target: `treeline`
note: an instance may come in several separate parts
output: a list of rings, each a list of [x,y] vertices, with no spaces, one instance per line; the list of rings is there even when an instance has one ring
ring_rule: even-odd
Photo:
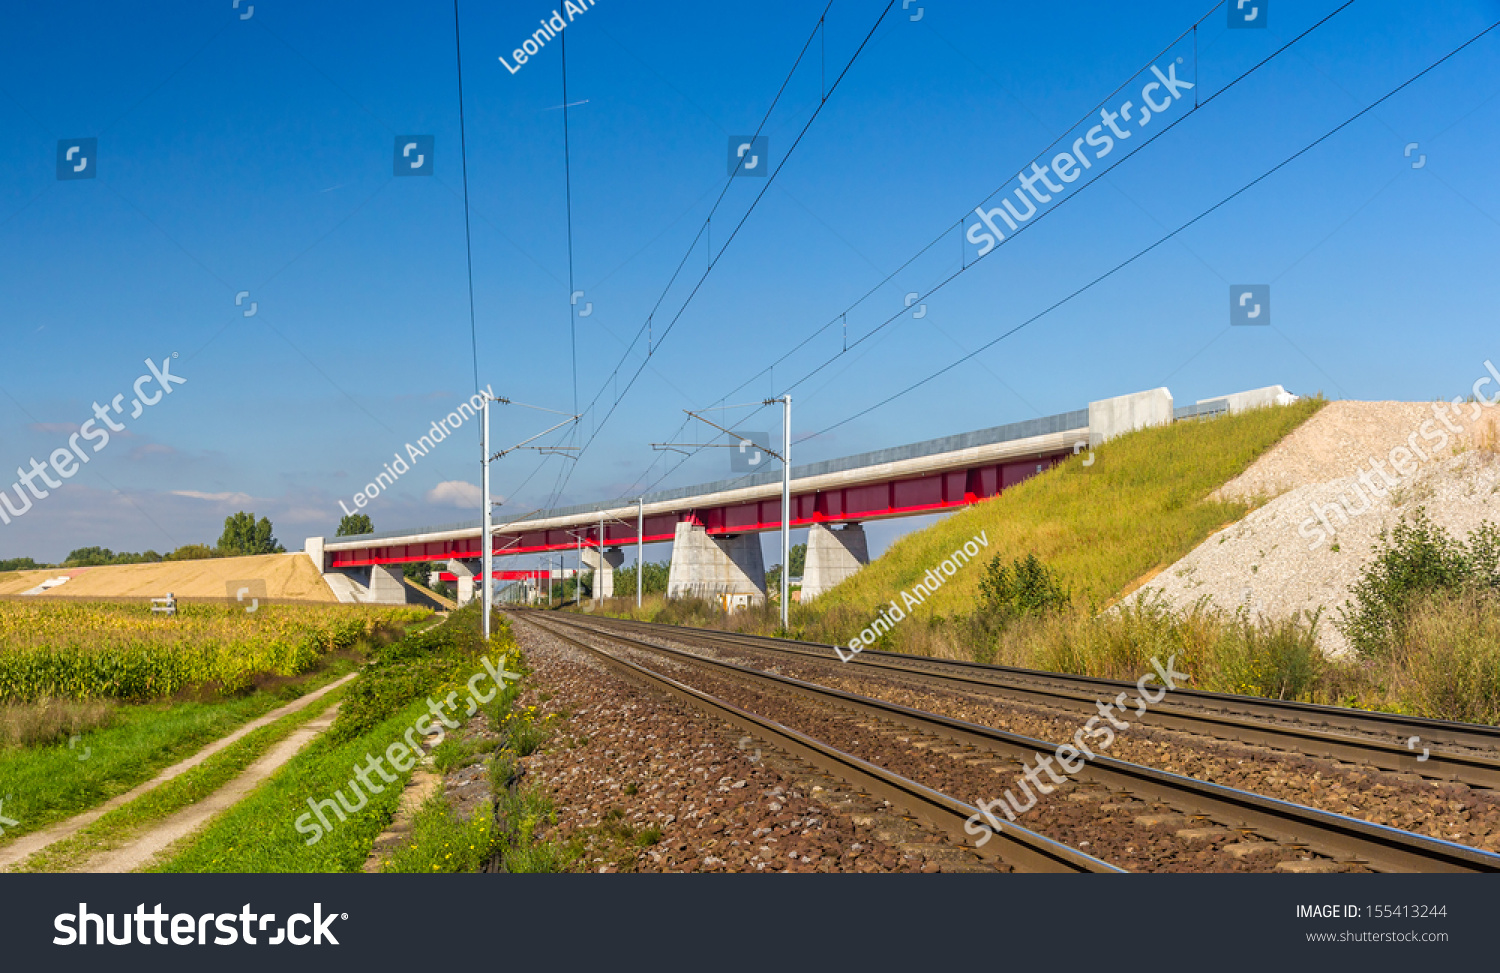
[[[285,552],[285,548],[275,539],[273,526],[267,517],[256,519],[255,514],[242,511],[226,518],[223,532],[215,546],[198,543],[184,545],[165,555],[149,549],[143,552],[115,552],[107,548],[96,546],[74,549],[60,564],[39,563],[28,557],[0,560],[0,571],[82,567],[179,561]]]

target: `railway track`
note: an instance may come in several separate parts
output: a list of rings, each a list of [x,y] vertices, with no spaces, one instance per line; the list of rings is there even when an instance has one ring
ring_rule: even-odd
[[[580,619],[526,612],[520,616],[543,629],[679,696],[690,697],[757,735],[765,736],[839,775],[865,774],[857,783],[931,821],[962,842],[962,821],[973,820],[978,808],[919,783],[927,768],[936,767],[938,776],[951,771],[932,762],[935,756],[948,757],[974,780],[974,767],[990,774],[987,795],[1001,792],[994,774],[1007,774],[1056,752],[1056,744],[704,656],[623,634],[614,620]],[[1284,870],[1321,870],[1321,866],[1387,872],[1500,872],[1500,857],[1480,850],[1099,755],[1078,772],[1070,814],[1084,805],[1117,812],[1113,823],[1096,823],[1103,844],[1111,829],[1142,836],[1139,842],[1188,842],[1235,832],[1242,840],[1222,850],[1238,860],[1244,851],[1318,855],[1320,859],[1286,863]],[[865,735],[866,757],[833,746],[821,729],[817,739],[724,698],[747,694],[765,706],[780,707],[810,720],[812,711],[834,713],[838,731]],[[714,695],[619,656],[644,654],[703,675],[694,681],[716,685]],[[1007,836],[1049,856],[1068,845],[1007,823],[994,836]],[[725,646],[743,645],[742,638],[698,631],[691,638]],[[868,758],[909,766],[911,773],[891,780],[879,775],[893,773]],[[586,643],[578,635],[604,641],[611,651]],[[1162,828],[1175,829],[1175,838],[1164,837]],[[1057,861],[1077,871],[1079,862]],[[1133,820],[1120,824],[1120,810]],[[651,627],[659,637],[664,627]]]
[[[558,627],[538,622],[533,615],[526,619],[553,636],[589,653],[617,672],[706,711],[821,770],[841,778],[870,795],[888,801],[963,843],[964,823],[979,811],[965,802],[838,749],[780,723],[758,715],[649,668],[611,654],[570,635]],[[978,850],[981,857],[995,859],[1022,871],[1081,873],[1116,873],[1123,870],[1073,848],[1023,828],[1007,827],[996,845]]]
[[[1278,701],[1178,688],[1139,718],[1146,725],[1436,780],[1456,782],[1476,788],[1500,790],[1500,728],[1294,702]],[[844,664],[834,654],[835,646],[591,616],[589,624],[711,648],[732,646],[904,679],[920,684],[967,691],[1089,714],[1096,712],[1096,702],[1124,691],[1135,695],[1136,685],[1122,681],[866,650]]]

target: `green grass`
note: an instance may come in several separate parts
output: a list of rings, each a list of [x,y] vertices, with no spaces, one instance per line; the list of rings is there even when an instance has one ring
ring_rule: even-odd
[[[488,806],[468,820],[458,819],[441,795],[436,795],[423,804],[413,819],[413,839],[410,844],[398,850],[382,868],[384,872],[421,874],[475,872],[481,870],[501,846],[501,839]]]
[[[570,871],[582,853],[582,844],[576,841],[565,842],[543,839],[538,832],[546,826],[556,824],[556,807],[551,797],[534,787],[502,792],[497,803],[497,817],[501,824],[500,846],[504,871],[512,873],[552,873]]]
[[[299,727],[315,718],[340,699],[342,690],[335,690],[299,710],[257,729],[195,767],[149,791],[133,801],[106,814],[88,827],[32,856],[15,870],[22,871],[47,872],[67,870],[99,852],[120,847],[146,828],[207,797],[229,782]]]
[[[296,694],[330,682],[349,671],[348,661],[337,661],[295,689],[284,687],[278,692],[262,691],[240,698],[211,702],[155,703],[117,708],[108,727],[80,735],[73,747],[58,745],[0,751],[0,792],[5,816],[20,823],[5,828],[4,842],[97,806],[145,782],[165,768],[188,757],[246,723],[288,702]]]
[[[334,828],[309,846],[310,835],[296,830],[296,820],[310,810],[307,801],[333,798],[336,789],[349,796],[354,766],[364,764],[368,754],[382,754],[428,709],[424,700],[416,700],[369,731],[342,744],[333,745],[327,736],[317,739],[255,791],[216,820],[170,860],[151,870],[163,872],[359,872],[370,853],[374,842],[392,816],[410,772],[398,773],[396,784],[377,779],[385,790],[370,796],[365,806],[341,823],[332,812],[326,812]]]
[[[1035,553],[1079,603],[1103,605],[1119,596],[1133,581],[1184,556],[1216,530],[1248,513],[1250,504],[1207,501],[1207,497],[1323,407],[1322,399],[1305,399],[1288,406],[1258,409],[1203,422],[1183,422],[1136,431],[1098,447],[1093,465],[1085,467],[1081,455],[1004,492],[1001,496],[962,510],[927,529],[902,537],[880,558],[797,613],[794,623],[843,608],[869,618],[973,537],[984,531],[989,541],[976,563],[1001,555],[1005,563]],[[916,617],[970,613],[975,607],[983,564],[965,566],[915,612]]]
[[[336,790],[353,799],[354,769],[402,738],[428,710],[427,698],[441,699],[454,689],[463,700],[467,677],[480,670],[479,657],[485,653],[494,661],[515,650],[508,624],[501,620],[487,646],[479,634],[480,613],[477,605],[454,612],[440,627],[413,633],[401,642],[376,649],[357,681],[349,686],[335,726],[155,870],[173,872],[356,872],[361,870],[379,836],[397,808],[403,786],[411,774],[390,769],[398,779],[392,783],[374,775],[384,790],[367,795],[367,803],[341,821],[332,811],[324,811],[334,827],[311,842],[310,824],[308,801],[333,800]]]

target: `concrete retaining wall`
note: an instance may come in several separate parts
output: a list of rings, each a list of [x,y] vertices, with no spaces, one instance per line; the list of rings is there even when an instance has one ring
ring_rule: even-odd
[[[1096,445],[1130,432],[1151,426],[1168,425],[1173,421],[1173,399],[1169,389],[1162,388],[1091,402],[1089,406],[1089,438],[1091,444]]]

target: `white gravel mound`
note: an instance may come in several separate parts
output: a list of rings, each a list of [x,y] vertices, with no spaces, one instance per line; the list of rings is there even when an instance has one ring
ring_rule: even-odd
[[[1188,608],[1205,597],[1216,607],[1275,618],[1323,609],[1319,644],[1333,657],[1349,652],[1348,644],[1332,623],[1378,546],[1379,535],[1423,507],[1431,521],[1461,541],[1485,520],[1500,523],[1500,460],[1495,451],[1498,410],[1469,404],[1445,411],[1446,426],[1429,403],[1333,402],[1218,492],[1224,497],[1277,497],[1211,537],[1181,560],[1155,577],[1132,597],[1163,595],[1175,608]]]

